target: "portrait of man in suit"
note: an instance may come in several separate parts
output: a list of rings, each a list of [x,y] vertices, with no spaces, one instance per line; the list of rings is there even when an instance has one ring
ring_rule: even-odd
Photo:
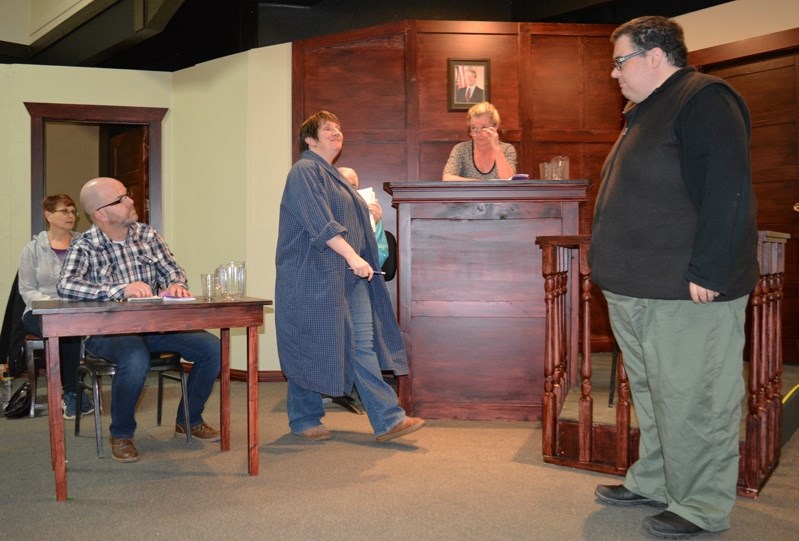
[[[466,67],[464,70],[464,76],[465,86],[457,89],[456,98],[456,102],[465,103],[475,103],[484,101],[484,89],[477,86],[477,72],[475,68],[471,67]]]
[[[488,61],[472,61],[466,60],[462,61],[450,60],[450,91],[449,104],[451,110],[467,109],[476,103],[488,101]]]

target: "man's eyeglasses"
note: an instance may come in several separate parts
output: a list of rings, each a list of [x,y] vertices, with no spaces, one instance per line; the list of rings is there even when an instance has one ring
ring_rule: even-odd
[[[128,189],[125,194],[121,195],[120,197],[113,201],[107,204],[101,206],[96,209],[95,208],[95,212],[108,207],[117,205],[121,204],[126,197],[132,200],[132,194],[130,189]]]
[[[78,216],[78,213],[76,209],[57,209],[52,212],[56,213],[60,213],[64,215]]]
[[[649,49],[642,49],[626,55],[613,58],[613,69],[622,70],[624,64],[631,59],[635,57],[645,53],[649,51]]]

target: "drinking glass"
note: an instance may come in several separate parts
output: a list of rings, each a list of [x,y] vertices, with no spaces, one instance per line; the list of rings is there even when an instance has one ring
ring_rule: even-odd
[[[205,273],[201,275],[200,281],[201,283],[202,298],[205,300],[212,300],[214,296],[214,290],[215,282],[214,275]]]
[[[244,260],[236,263],[237,267],[238,283],[238,293],[239,297],[245,296],[246,290],[246,269]]]
[[[239,263],[232,261],[225,266],[226,288],[226,298],[233,299],[240,297],[240,287],[239,283],[240,279],[239,267]]]
[[[566,156],[554,156],[550,163],[552,179],[555,180],[569,180],[569,158]]]
[[[219,265],[216,271],[215,276],[215,287],[217,296],[218,296],[225,300],[230,300],[231,298],[229,295],[228,290],[227,267],[224,265]]]

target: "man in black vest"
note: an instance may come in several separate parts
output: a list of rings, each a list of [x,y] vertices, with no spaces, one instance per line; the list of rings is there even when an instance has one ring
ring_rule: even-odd
[[[644,520],[643,529],[656,537],[681,538],[728,529],[736,496],[740,411],[744,390],[742,367],[745,311],[749,295],[758,280],[756,202],[751,183],[749,156],[750,122],[747,106],[737,92],[721,79],[698,73],[687,65],[687,51],[680,25],[664,17],[641,17],[615,29],[612,76],[629,102],[624,112],[625,126],[604,164],[595,208],[590,255],[592,279],[601,287],[607,300],[613,332],[623,354],[640,428],[639,458],[629,469],[622,485],[600,485],[595,492],[601,502],[616,505],[651,505],[668,509]]]

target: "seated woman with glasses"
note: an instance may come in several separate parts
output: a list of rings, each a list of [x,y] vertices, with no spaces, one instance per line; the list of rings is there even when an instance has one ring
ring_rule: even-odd
[[[56,286],[67,249],[72,241],[77,235],[73,230],[76,224],[78,217],[74,200],[67,194],[59,193],[45,198],[42,205],[46,229],[35,236],[22,251],[18,273],[18,289],[25,303],[25,308],[22,319],[26,332],[41,336],[40,320],[31,313],[32,301],[59,299]],[[80,359],[80,337],[69,337],[60,339],[60,362],[62,386],[62,409],[64,419],[74,420],[76,411],[77,370]],[[94,406],[88,396],[84,396],[82,402],[82,415],[94,412]]]
[[[452,150],[443,172],[442,180],[447,181],[486,179],[510,179],[516,172],[516,164],[517,160],[515,148],[511,144],[500,142],[498,132],[500,121],[499,113],[490,102],[480,102],[471,107],[467,113],[467,132],[472,140],[456,144]]]

